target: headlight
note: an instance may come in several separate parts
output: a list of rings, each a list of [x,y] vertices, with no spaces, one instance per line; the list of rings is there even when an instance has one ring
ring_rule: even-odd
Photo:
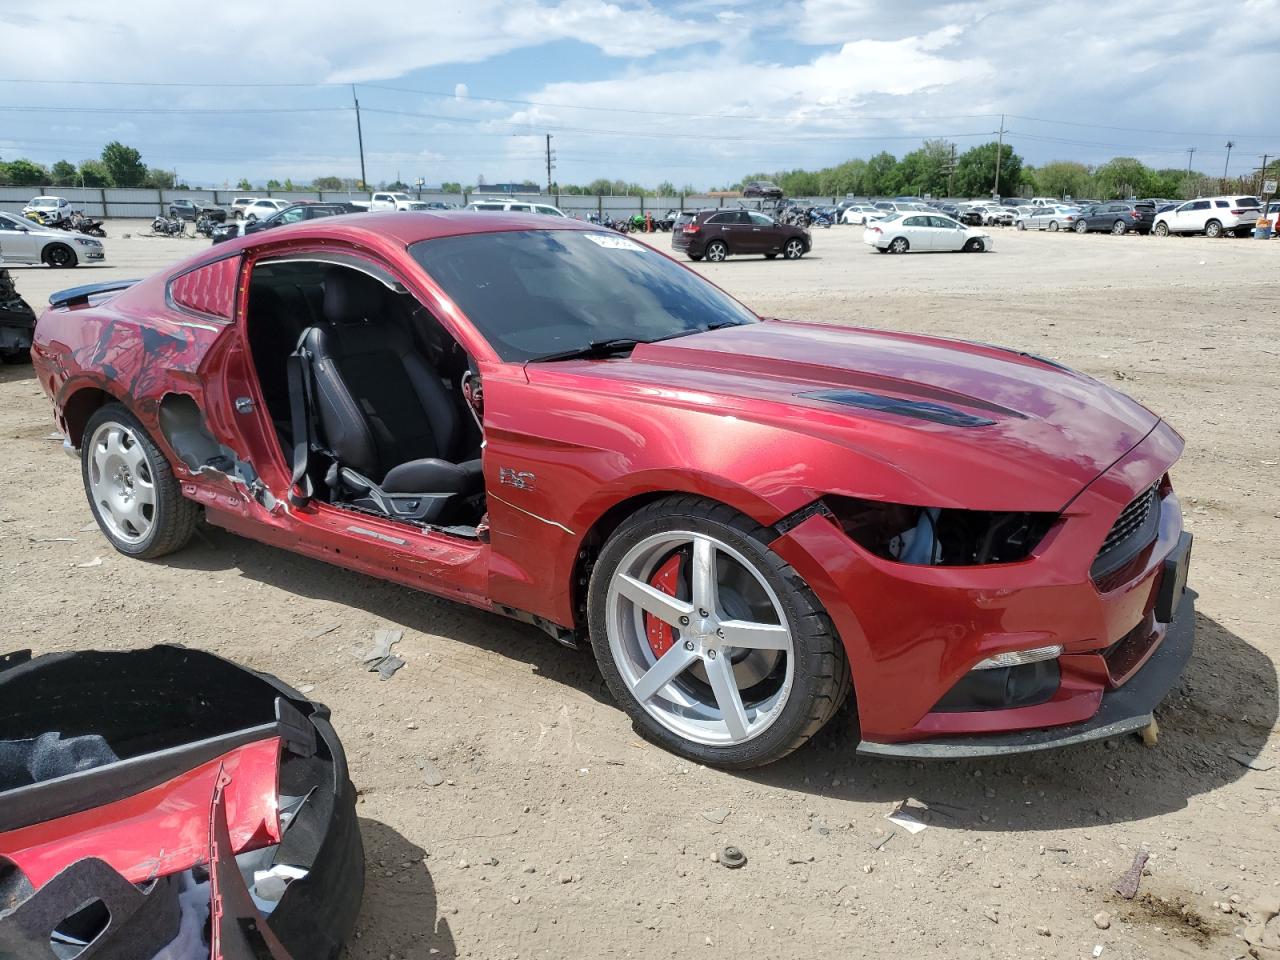
[[[102,245],[99,241],[92,239],[80,237],[73,238],[77,244],[88,247],[99,247]]]
[[[898,562],[922,565],[963,566],[1016,562],[1027,558],[1058,519],[1058,514],[1039,512],[1001,512],[948,509],[863,500],[858,498],[829,496],[822,501],[831,515],[851,539],[876,556]]]

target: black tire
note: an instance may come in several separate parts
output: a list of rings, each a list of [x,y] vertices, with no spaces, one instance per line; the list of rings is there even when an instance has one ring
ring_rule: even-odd
[[[729,250],[726,243],[719,240],[713,240],[706,245],[705,254],[707,260],[713,262],[722,262],[729,256]]]
[[[1159,237],[1167,237],[1170,233],[1167,223],[1162,221],[1156,224],[1153,229],[1154,234]]]
[[[910,247],[909,241],[904,237],[895,237],[889,244],[887,248],[891,253],[898,254],[903,254],[909,251]]]
[[[1075,232],[1082,235],[1088,233],[1088,224],[1082,220],[1076,222],[1075,228]]]
[[[764,253],[765,258],[769,260],[776,259],[778,255],[777,253]]]
[[[1223,231],[1221,223],[1216,220],[1209,220],[1205,226],[1205,236],[1209,238],[1217,238],[1221,236]]]
[[[784,258],[790,260],[800,259],[806,251],[804,243],[798,238],[790,238],[784,246]]]
[[[43,261],[52,268],[72,268],[76,266],[78,261],[74,250],[68,245],[61,243],[53,243],[43,251]]]
[[[978,253],[983,252],[985,246],[982,240],[978,238],[972,238],[966,242],[962,252],[973,253]]]
[[[182,496],[180,486],[167,459],[135,416],[120,403],[110,403],[95,411],[86,424],[81,447],[82,479],[92,513],[100,528],[115,549],[121,553],[137,559],[153,559],[178,550],[187,544],[202,513],[201,506]],[[143,540],[133,543],[120,539],[103,519],[90,487],[91,440],[101,426],[115,422],[131,431],[143,449],[155,491],[155,502],[151,528]]]
[[[853,687],[845,652],[828,615],[813,592],[794,570],[768,547],[771,532],[724,504],[691,495],[674,495],[647,505],[625,520],[607,541],[594,566],[588,596],[590,635],[597,662],[607,685],[640,734],[666,750],[696,762],[724,769],[746,769],[771,763],[799,748],[823,727],[839,709]],[[754,739],[732,746],[709,746],[682,738],[657,722],[633,696],[615,665],[606,632],[606,605],[609,583],[625,553],[643,538],[675,528],[714,536],[749,558],[777,596],[791,627],[796,660],[792,690],[777,719]]]
[[[1122,220],[1116,220],[1113,224],[1110,232],[1113,235],[1120,236],[1125,235],[1128,231],[1128,224]]]
[[[690,253],[688,256],[690,260],[695,261],[700,261],[704,258],[702,254],[694,254]]]

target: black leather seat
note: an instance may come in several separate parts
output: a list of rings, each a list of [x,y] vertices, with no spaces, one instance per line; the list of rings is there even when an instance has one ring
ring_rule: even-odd
[[[459,447],[465,442],[459,406],[440,378],[421,358],[409,333],[387,317],[388,291],[378,280],[353,270],[332,268],[323,281],[323,322],[305,330],[300,344],[310,354],[314,409],[321,431],[320,441],[337,459],[341,481],[372,498],[375,506],[389,513],[430,521],[436,518],[449,500],[481,492],[483,485],[480,459],[461,460]]]

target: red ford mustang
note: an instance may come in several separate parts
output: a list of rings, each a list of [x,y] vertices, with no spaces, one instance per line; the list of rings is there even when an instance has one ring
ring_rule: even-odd
[[[86,286],[54,295],[36,330],[33,358],[102,529],[121,553],[151,559],[184,546],[199,516],[244,536],[522,619],[569,645],[588,637],[610,688],[642,733],[679,754],[730,769],[767,763],[800,746],[852,698],[864,753],[902,756],[971,756],[1035,749],[1118,734],[1144,725],[1191,655],[1193,610],[1184,587],[1191,545],[1168,474],[1184,443],[1156,414],[1102,384],[1036,356],[960,341],[759,318],[692,271],[639,243],[579,222],[523,216],[405,213],[328,218],[224,243],[142,282]]]

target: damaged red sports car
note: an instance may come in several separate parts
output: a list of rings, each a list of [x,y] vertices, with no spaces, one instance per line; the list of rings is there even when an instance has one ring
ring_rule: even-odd
[[[1158,415],[1098,382],[1042,358],[977,343],[761,318],[688,269],[644,245],[578,221],[495,215],[405,213],[328,218],[224,243],[142,282],[86,286],[56,294],[38,323],[32,357],[102,529],[121,553],[151,559],[183,546],[199,517],[244,536],[534,623],[568,646],[588,638],[611,690],[643,734],[679,754],[725,768],[763,765],[800,746],[851,698],[863,753],[904,756],[969,756],[1038,749],[1142,728],[1191,655],[1193,611],[1185,583],[1191,545],[1168,474],[1184,442]]]

